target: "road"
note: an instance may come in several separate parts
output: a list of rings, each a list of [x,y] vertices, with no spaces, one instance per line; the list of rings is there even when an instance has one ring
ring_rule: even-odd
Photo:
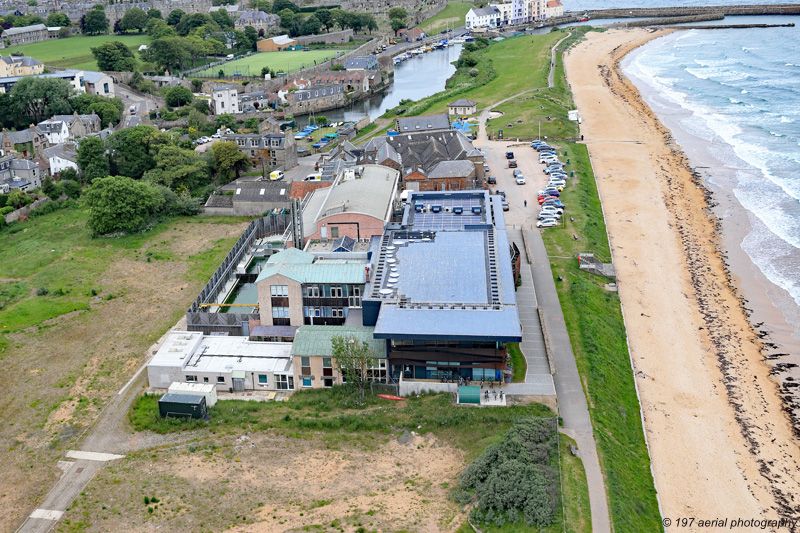
[[[129,88],[121,84],[115,84],[115,94],[122,100],[125,105],[123,112],[124,127],[132,127],[142,123],[141,117],[149,114],[149,111],[158,108],[160,104],[157,98],[150,96],[143,96],[133,91]],[[135,115],[131,115],[130,110],[131,105],[136,106],[136,111]]]
[[[505,217],[507,224],[521,227],[531,251],[532,263],[529,270],[523,268],[523,274],[531,277],[523,280],[523,286],[529,284],[534,287],[535,299],[544,317],[543,328],[547,331],[554,368],[554,378],[559,414],[563,420],[563,432],[576,440],[586,473],[589,492],[593,532],[611,532],[610,518],[603,474],[600,465],[587,404],[555,286],[550,265],[539,230],[534,228],[538,211],[538,192],[548,181],[543,165],[538,163],[538,153],[525,142],[517,142],[512,139],[489,141],[484,127],[493,107],[536,89],[534,88],[515,95],[483,110],[480,117],[478,134],[474,144],[483,151],[490,169],[489,174],[498,178],[494,190],[504,190],[510,208]],[[518,167],[526,178],[526,185],[517,185],[506,157],[506,151],[513,151]],[[555,44],[551,53],[551,67],[547,82],[552,88],[555,52],[563,39]]]

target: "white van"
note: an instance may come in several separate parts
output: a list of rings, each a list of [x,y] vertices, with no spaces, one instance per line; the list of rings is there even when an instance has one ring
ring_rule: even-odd
[[[305,177],[303,181],[310,181],[308,182],[315,181],[321,181],[321,174],[319,173],[314,173],[316,174],[311,174]]]
[[[270,173],[269,180],[272,181],[276,181],[283,180],[285,176],[283,171],[274,171]]]
[[[226,56],[226,60],[233,60],[235,56],[233,55],[235,54],[229,54]]]

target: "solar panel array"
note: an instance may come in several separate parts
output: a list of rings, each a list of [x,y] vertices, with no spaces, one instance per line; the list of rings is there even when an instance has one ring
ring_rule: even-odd
[[[485,220],[485,210],[481,197],[473,198],[442,198],[430,199],[423,204],[415,203],[415,212],[413,220],[413,227],[417,230],[456,230],[463,229],[465,225],[482,224]],[[473,212],[473,208],[480,208],[479,212]],[[456,213],[460,207],[461,214]]]

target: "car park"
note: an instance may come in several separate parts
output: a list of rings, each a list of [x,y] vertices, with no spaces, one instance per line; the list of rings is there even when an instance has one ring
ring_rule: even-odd
[[[517,161],[514,159],[510,159],[508,162],[509,168],[516,168],[517,166]]]
[[[496,184],[497,182],[497,180],[495,176],[489,176],[487,180],[488,184]]]
[[[505,155],[506,157],[506,159],[514,159],[514,155],[513,151],[507,151]]]
[[[554,218],[548,218],[546,219],[540,220],[536,223],[537,228],[545,228],[554,227],[558,226],[559,221]]]
[[[519,185],[523,185],[526,183],[523,175],[519,175],[517,176],[516,177],[516,183]]]

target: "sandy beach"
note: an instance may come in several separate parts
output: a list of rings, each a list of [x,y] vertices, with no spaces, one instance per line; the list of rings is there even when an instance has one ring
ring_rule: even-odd
[[[582,119],[582,132],[591,154],[606,217],[637,384],[639,388],[655,478],[664,517],[673,520],[680,517],[746,519],[797,517],[799,483],[795,478],[800,462],[800,452],[757,336],[744,311],[744,303],[729,272],[721,246],[723,237],[717,220],[708,209],[709,194],[668,131],[642,101],[637,89],[623,76],[617,63],[631,50],[665,33],[642,30],[617,30],[591,34],[568,54],[565,67]],[[690,530],[715,530],[694,526]]]

